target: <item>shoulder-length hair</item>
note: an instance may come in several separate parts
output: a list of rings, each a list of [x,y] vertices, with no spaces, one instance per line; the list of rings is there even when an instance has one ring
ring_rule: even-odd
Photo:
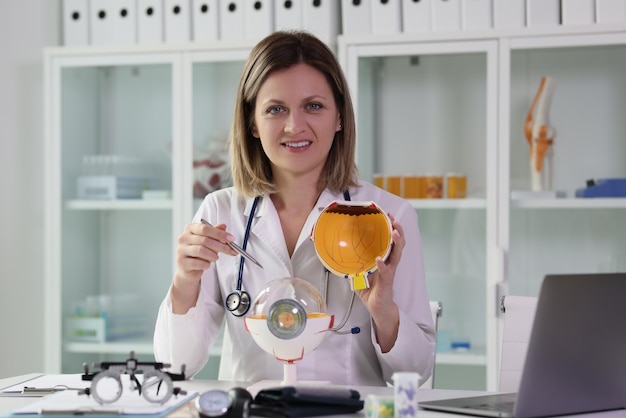
[[[270,161],[262,149],[261,142],[253,136],[253,128],[255,105],[259,90],[270,73],[302,63],[309,65],[321,72],[326,78],[331,88],[340,117],[342,128],[336,134],[319,181],[320,190],[327,188],[339,193],[357,185],[357,170],[355,160],[356,135],[354,112],[346,79],[336,58],[330,49],[316,37],[304,31],[278,31],[269,35],[258,43],[252,50],[245,65],[239,82],[232,125],[229,137],[232,175],[234,186],[242,195],[247,197],[276,192],[277,188],[273,180]]]

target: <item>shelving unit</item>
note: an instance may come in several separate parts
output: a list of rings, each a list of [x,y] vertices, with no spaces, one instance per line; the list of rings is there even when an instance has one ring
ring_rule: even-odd
[[[626,121],[626,24],[597,24],[546,28],[339,37],[339,54],[352,90],[357,111],[359,145],[358,158],[360,171],[369,180],[375,175],[459,172],[467,174],[469,199],[461,201],[443,199],[411,201],[418,214],[424,246],[428,294],[443,303],[445,315],[439,322],[440,332],[472,341],[472,348],[467,352],[438,351],[436,362],[445,379],[434,379],[438,387],[497,389],[501,320],[498,307],[501,294],[537,295],[542,278],[548,273],[626,270],[622,255],[626,252],[626,198],[575,199],[575,189],[583,187],[588,178],[626,177]],[[554,149],[554,189],[567,192],[565,199],[510,198],[512,190],[530,190],[529,150],[522,131],[526,114],[543,75],[553,76],[557,82],[550,113],[556,135]],[[464,380],[467,369],[483,371]]]

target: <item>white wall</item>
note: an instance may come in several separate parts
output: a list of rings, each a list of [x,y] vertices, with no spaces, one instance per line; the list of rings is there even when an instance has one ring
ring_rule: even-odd
[[[0,378],[43,370],[43,250],[42,234],[44,209],[43,204],[43,70],[42,51],[44,47],[59,45],[61,40],[60,18],[61,0],[0,0]]]

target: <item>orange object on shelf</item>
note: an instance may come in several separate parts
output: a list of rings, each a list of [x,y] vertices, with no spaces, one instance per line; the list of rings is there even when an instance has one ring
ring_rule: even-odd
[[[407,199],[416,199],[422,197],[420,187],[420,181],[421,177],[416,175],[408,175],[403,178],[404,189],[403,192],[403,197]]]
[[[403,195],[402,186],[402,177],[400,176],[395,175],[391,176],[387,176],[386,181],[386,190],[389,192],[394,194],[398,196],[402,196]]]
[[[454,173],[456,174],[449,174],[446,176],[447,186],[447,198],[453,199],[466,198],[467,196],[467,177],[464,175]]]
[[[425,178],[425,198],[443,198],[443,176],[439,175],[426,175]]]

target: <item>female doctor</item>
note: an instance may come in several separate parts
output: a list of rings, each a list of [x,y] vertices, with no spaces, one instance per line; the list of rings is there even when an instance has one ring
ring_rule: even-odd
[[[335,325],[343,318],[348,320],[341,329],[327,334],[320,346],[296,363],[298,380],[327,380],[334,384],[361,385],[386,385],[395,371],[417,371],[424,382],[431,374],[434,362],[435,336],[425,283],[421,245],[416,212],[406,201],[358,179],[355,163],[355,120],[346,80],[334,55],[324,43],[306,32],[276,32],[261,40],[251,51],[239,83],[230,140],[233,186],[206,195],[193,220],[180,235],[176,252],[177,268],[170,288],[160,308],[154,335],[155,355],[158,361],[170,363],[175,371],[185,364],[188,375],[197,374],[207,362],[210,348],[215,342],[224,323],[227,331],[220,368],[219,379],[241,381],[282,380],[283,365],[256,345],[245,326],[241,313],[229,297],[245,291],[253,300],[269,281],[280,278],[298,277],[323,290],[326,272],[316,253],[309,234],[322,209],[334,200],[375,201],[392,219],[392,249],[386,260],[378,259],[376,271],[369,276],[370,288],[358,291],[354,304],[350,304],[352,292],[347,281],[331,274],[326,294],[329,313],[335,314]],[[224,242],[234,242],[244,247],[264,268],[242,258]],[[211,225],[200,223],[203,218]]]

